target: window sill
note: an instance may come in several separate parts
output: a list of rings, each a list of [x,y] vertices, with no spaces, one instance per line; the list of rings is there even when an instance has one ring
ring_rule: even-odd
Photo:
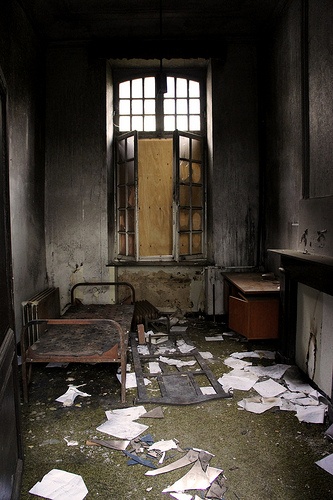
[[[178,262],[172,261],[117,261],[111,262],[106,265],[108,267],[168,267],[202,267],[211,266],[215,264],[206,260],[198,260],[196,261],[182,261]]]

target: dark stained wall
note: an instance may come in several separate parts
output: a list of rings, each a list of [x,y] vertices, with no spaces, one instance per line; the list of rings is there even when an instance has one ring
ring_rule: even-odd
[[[332,142],[333,132],[331,86],[333,70],[333,61],[331,56],[333,39],[332,30],[333,3],[329,1],[318,2],[310,0],[309,2],[299,0],[290,3],[268,40],[266,50],[261,53],[262,59],[267,61],[266,67],[263,66],[261,85],[264,90],[263,112],[264,128],[264,199],[265,229],[263,249],[272,248],[297,250],[333,256],[333,221],[331,216],[333,207]],[[278,268],[278,258],[265,255],[266,261],[270,267]],[[318,231],[325,231],[318,240]]]
[[[19,338],[22,312],[21,302],[30,298],[31,295],[44,289],[47,284],[46,271],[44,226],[44,72],[43,53],[29,22],[17,2],[7,0],[1,5],[0,28],[0,69],[7,93],[7,120],[11,227],[13,280],[13,292],[15,311],[16,336]]]

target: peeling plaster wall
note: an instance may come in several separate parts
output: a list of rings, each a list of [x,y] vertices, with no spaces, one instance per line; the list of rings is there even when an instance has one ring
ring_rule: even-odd
[[[44,125],[43,121],[44,111],[44,79],[43,52],[31,26],[18,3],[5,1],[1,8],[0,25],[0,69],[8,96],[7,110],[10,204],[13,283],[13,294],[16,336],[19,340],[22,321],[22,308],[21,303],[47,286],[45,253],[44,224]]]
[[[148,266],[138,267],[125,268],[121,267],[117,268],[118,279],[121,281],[129,281],[134,286],[137,300],[147,300],[152,303],[155,307],[176,308],[182,313],[204,311],[204,274],[202,268],[185,267],[174,267],[164,266],[158,267]]]

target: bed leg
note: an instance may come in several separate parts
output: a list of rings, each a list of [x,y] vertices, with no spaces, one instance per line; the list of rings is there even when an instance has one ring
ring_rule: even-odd
[[[22,372],[22,383],[23,395],[23,399],[25,403],[28,403],[28,379],[26,362],[24,361],[23,360],[21,368]]]

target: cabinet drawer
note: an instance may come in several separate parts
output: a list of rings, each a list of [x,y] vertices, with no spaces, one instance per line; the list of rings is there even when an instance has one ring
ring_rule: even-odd
[[[243,335],[249,339],[274,339],[278,338],[279,304],[279,298],[263,297],[254,297],[242,298],[231,296],[229,298],[229,328]]]

